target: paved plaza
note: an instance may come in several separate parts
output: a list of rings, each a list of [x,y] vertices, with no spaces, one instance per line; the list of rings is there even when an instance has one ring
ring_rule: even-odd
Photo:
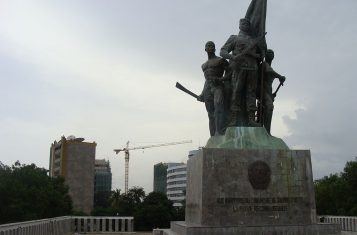
[[[140,235],[152,235],[152,232],[135,232],[131,234]],[[357,235],[357,232],[342,232],[341,235]],[[100,235],[104,233],[99,233],[97,234],[90,234],[93,235]],[[113,235],[120,235],[120,233],[113,233]],[[107,232],[106,234],[108,234]],[[128,234],[127,232],[126,234]]]

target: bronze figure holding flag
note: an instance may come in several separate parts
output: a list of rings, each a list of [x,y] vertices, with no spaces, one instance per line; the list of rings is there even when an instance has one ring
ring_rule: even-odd
[[[244,17],[240,21],[239,27],[240,31],[237,35],[231,35],[220,51],[221,58],[216,56],[214,43],[210,41],[206,45],[205,49],[208,55],[208,60],[202,67],[206,80],[204,89],[200,97],[180,86],[176,87],[195,97],[200,101],[204,101],[206,106],[209,118],[211,136],[216,135],[223,135],[227,126],[240,126],[257,127],[264,126],[270,135],[272,115],[274,106],[273,104],[276,93],[285,81],[285,77],[275,72],[271,67],[271,63],[274,57],[273,50],[267,50],[266,36],[266,22],[267,0],[252,0]],[[275,93],[272,93],[272,83],[275,78],[280,79],[280,84]],[[225,59],[229,60],[229,69],[227,63]]]
[[[224,58],[230,60],[230,64],[232,71],[232,98],[228,126],[247,126],[256,127],[260,126],[255,120],[255,114],[257,110],[256,103],[256,94],[258,75],[258,61],[261,56],[257,52],[257,43],[250,34],[251,28],[249,19],[245,18],[240,20],[240,31],[238,35],[232,35],[221,49],[220,55]]]

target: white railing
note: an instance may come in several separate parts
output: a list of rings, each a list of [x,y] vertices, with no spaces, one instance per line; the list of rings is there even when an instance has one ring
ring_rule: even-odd
[[[134,232],[134,217],[73,217],[72,219],[73,231],[80,233],[89,233],[94,232],[99,233],[104,232],[113,232],[111,233],[119,232],[123,233],[124,232]]]
[[[68,217],[60,217],[48,219],[29,221],[17,223],[6,224],[0,225],[0,235],[67,235],[72,234],[71,221],[71,217],[67,216]]]
[[[126,233],[126,232],[130,233],[134,231],[134,217],[94,217],[90,216],[86,217],[72,216],[64,216],[66,217],[61,217],[39,220],[29,221],[17,223],[6,224],[0,225],[0,235],[71,235],[74,233],[84,234],[87,233],[105,233],[109,232],[114,233]]]
[[[357,217],[342,216],[338,216],[320,215],[322,216],[318,216],[318,221],[320,221],[322,223],[327,223],[340,224],[341,226],[342,231],[352,231],[357,232]]]

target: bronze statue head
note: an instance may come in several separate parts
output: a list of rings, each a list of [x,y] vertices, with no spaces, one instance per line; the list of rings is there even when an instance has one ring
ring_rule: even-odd
[[[241,20],[240,18],[239,29],[245,32],[249,32],[250,31],[250,27],[251,25],[249,19],[246,18],[242,18]]]
[[[274,58],[275,54],[274,56],[274,51],[272,49],[268,49],[266,53],[266,56],[265,57],[267,62],[271,62]]]
[[[215,53],[215,45],[213,41],[208,41],[205,45],[205,51],[208,53]]]

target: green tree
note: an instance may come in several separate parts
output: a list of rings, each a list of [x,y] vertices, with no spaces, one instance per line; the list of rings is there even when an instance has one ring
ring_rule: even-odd
[[[185,200],[182,202],[183,206],[179,207],[175,207],[174,221],[185,221],[185,214],[186,200]]]
[[[164,193],[158,192],[152,192],[146,196],[141,205],[134,214],[136,230],[141,231],[146,231],[151,230],[155,228],[167,228],[170,226],[170,222],[174,219],[175,214],[175,210],[171,201],[167,197]]]
[[[345,214],[344,207],[345,209],[345,201],[339,199],[343,198],[348,186],[344,180],[338,175],[334,173],[334,175],[327,176],[319,180],[315,181],[315,187],[316,205],[318,214],[330,215],[334,215]]]
[[[352,216],[357,216],[357,161],[348,161],[345,166],[344,171],[341,175],[342,179],[345,181],[348,186],[348,191],[346,195],[344,196],[348,195],[346,199],[346,196],[345,198],[348,208],[346,208],[347,215]]]
[[[92,215],[111,215],[130,216],[134,216],[135,222],[135,230],[147,231],[157,227],[164,228],[168,228],[171,220],[184,220],[184,216],[185,212],[184,207],[175,209],[172,202],[167,197],[165,193],[155,192],[149,193],[146,197],[143,188],[137,187],[133,187],[125,194],[121,194],[120,190],[113,190],[110,198],[111,208],[105,208],[97,207],[92,211]]]
[[[68,188],[64,183],[64,179],[59,177],[57,178],[50,178],[47,174],[47,170],[43,168],[38,168],[35,164],[27,165],[22,165],[17,161],[11,168],[0,163],[0,193],[1,197],[0,204],[0,223],[7,223],[61,216],[70,214],[72,209],[72,203],[69,195],[68,194]]]
[[[115,189],[117,190],[112,191],[109,201],[110,201],[111,207],[116,208],[118,208],[120,203],[121,198],[121,194],[120,189]]]
[[[356,160],[351,162],[347,162],[343,172],[339,174],[334,174],[315,181],[315,189],[316,203],[317,213],[321,215],[336,215],[353,216],[357,216],[357,164]]]
[[[110,206],[110,202],[111,192],[109,191],[99,191],[94,193],[94,207],[98,207],[107,208]]]
[[[114,215],[127,216],[133,216],[135,212],[145,198],[145,191],[140,187],[131,187],[126,194],[120,194],[120,190],[113,191],[111,196],[110,198],[111,204],[114,214]]]
[[[91,213],[92,216],[114,216],[116,215],[115,212],[112,207],[105,208],[101,207],[94,207],[94,208]]]
[[[127,193],[123,195],[126,198],[135,206],[140,204],[144,200],[145,196],[145,192],[142,187],[131,187],[133,188],[129,189]]]
[[[121,193],[119,189],[115,189],[117,190],[112,191],[109,197],[108,196],[109,199],[105,201],[105,204],[98,203],[97,206],[94,207],[91,213],[92,216],[114,216],[118,214],[119,214],[119,210],[120,206],[122,203],[122,197]],[[104,196],[107,197],[107,195]]]

